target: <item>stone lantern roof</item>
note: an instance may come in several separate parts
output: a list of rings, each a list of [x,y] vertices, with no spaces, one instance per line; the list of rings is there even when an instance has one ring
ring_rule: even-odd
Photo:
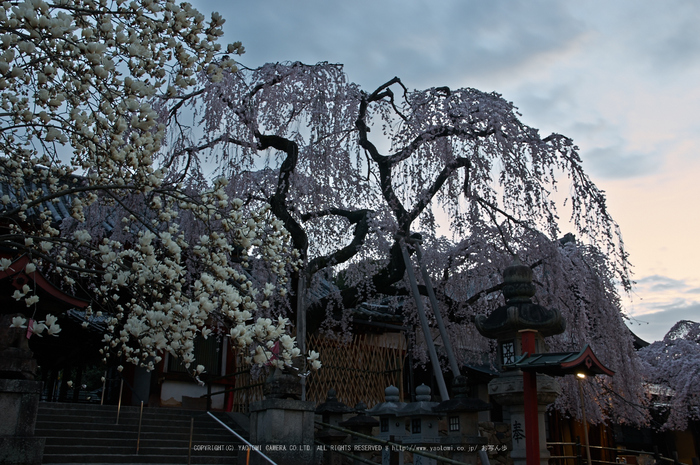
[[[463,376],[457,376],[453,382],[453,398],[442,402],[433,408],[433,411],[437,413],[450,413],[473,412],[477,412],[491,409],[491,405],[481,399],[467,396],[467,378]]]
[[[400,402],[399,389],[393,385],[385,388],[385,402],[379,403],[371,409],[367,411],[368,414],[373,416],[394,415],[408,404],[404,402]]]
[[[493,339],[503,339],[512,337],[520,331],[525,329],[538,331],[541,336],[545,337],[561,333],[565,330],[566,324],[560,312],[555,309],[548,309],[532,302],[531,298],[535,293],[535,286],[532,281],[533,271],[528,265],[516,264],[505,269],[503,273],[504,282],[502,291],[506,300],[506,304],[496,309],[487,317],[483,315],[478,315],[475,320],[476,327],[483,336]]]
[[[327,399],[316,408],[315,413],[323,415],[326,414],[338,414],[342,416],[342,414],[351,413],[355,411],[355,410],[341,402],[337,398],[337,394],[335,389],[330,389],[327,394]]]
[[[340,423],[339,426],[345,427],[357,431],[361,431],[367,428],[372,428],[379,425],[379,421],[372,417],[366,414],[367,405],[360,401],[353,410],[359,414]]]

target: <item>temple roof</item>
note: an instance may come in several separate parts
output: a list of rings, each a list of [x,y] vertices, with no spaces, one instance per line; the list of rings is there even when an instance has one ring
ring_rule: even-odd
[[[21,289],[23,285],[33,282],[36,286],[36,292],[42,297],[39,301],[39,305],[53,311],[64,310],[72,308],[84,309],[89,305],[88,301],[82,299],[69,294],[60,289],[48,280],[37,270],[26,272],[26,266],[31,262],[27,255],[22,255],[17,258],[4,270],[0,271],[0,287],[10,289],[14,288]],[[12,293],[8,291],[4,293],[10,297]]]

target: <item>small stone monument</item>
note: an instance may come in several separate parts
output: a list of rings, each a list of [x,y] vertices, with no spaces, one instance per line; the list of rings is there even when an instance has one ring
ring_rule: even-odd
[[[399,389],[392,385],[385,389],[385,402],[379,403],[367,412],[370,416],[379,417],[380,425],[379,438],[400,444],[406,435],[405,419],[397,417],[397,412],[404,408],[407,404],[404,402],[400,402]],[[388,465],[396,463],[403,464],[403,451],[387,446],[382,451],[382,465]]]
[[[316,408],[316,414],[321,415],[323,423],[334,426],[339,426],[343,419],[344,414],[352,413],[354,410],[337,399],[335,389],[329,389],[326,400]],[[339,446],[348,435],[344,432],[331,428],[327,426],[323,426],[316,434],[317,440],[325,445],[324,449],[329,446]],[[326,450],[323,456],[323,461],[324,465],[341,465],[343,457],[340,454],[332,453],[332,450]]]
[[[373,428],[380,424],[377,420],[366,414],[367,406],[362,401],[356,405],[354,410],[358,414],[339,424],[340,426],[361,434],[367,436],[371,436]],[[368,460],[373,454],[373,448],[379,449],[382,447],[377,444],[369,441],[370,440],[357,436],[352,436],[351,443],[353,447],[352,454]],[[354,465],[360,465],[361,461],[353,460]]]
[[[12,317],[23,316],[19,314],[0,315],[0,410],[4,419],[0,422],[0,463],[9,465],[20,464],[26,465],[41,464],[44,450],[45,438],[34,438],[34,433],[42,382],[34,380],[37,372],[37,364],[28,345],[25,328],[12,327]]]
[[[433,409],[434,412],[447,416],[447,423],[448,427],[447,436],[442,438],[442,443],[452,451],[451,458],[471,465],[477,465],[477,452],[480,447],[487,444],[487,439],[479,436],[478,423],[478,412],[491,409],[491,405],[480,399],[468,397],[467,377],[463,376],[456,376],[452,384],[452,398],[442,402]]]
[[[410,418],[410,433],[403,441],[404,445],[416,447],[426,447],[433,446],[440,442],[438,423],[439,425],[440,415],[433,410],[439,403],[431,401],[431,389],[423,383],[416,388],[416,401],[409,403],[397,413],[397,418]],[[437,465],[437,460],[414,453],[413,460],[414,465]]]
[[[260,446],[262,452],[277,463],[293,465],[309,465],[315,463],[314,423],[315,402],[298,400],[297,395],[301,393],[299,371],[293,368],[277,373],[278,368],[273,368],[271,375],[267,379],[268,386],[264,387],[265,400],[250,403],[250,440],[253,445]],[[261,465],[267,463],[259,454],[250,453],[250,464]]]

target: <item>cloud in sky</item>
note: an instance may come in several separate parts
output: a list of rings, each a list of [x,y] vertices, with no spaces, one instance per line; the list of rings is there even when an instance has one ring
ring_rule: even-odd
[[[558,49],[578,35],[577,21],[560,5],[550,2],[515,2],[505,1],[483,2],[454,0],[441,2],[392,0],[380,2],[365,0],[350,2],[329,2],[322,0],[303,0],[292,2],[281,0],[267,0],[260,2],[232,2],[228,8],[232,15],[227,15],[227,36],[243,41],[247,48],[249,58],[259,64],[266,61],[327,61],[344,63],[351,79],[367,87],[376,86],[397,75],[404,77],[410,87],[437,85],[456,86],[455,81],[464,75],[487,76],[513,69],[535,56]],[[199,1],[204,8],[223,7],[208,1]]]
[[[675,323],[681,320],[688,320],[700,322],[700,301],[693,304],[668,308],[655,313],[651,313],[639,316],[634,316],[629,319],[627,324],[630,329],[641,338],[649,343],[662,339]]]
[[[521,109],[524,121],[547,132],[558,132],[574,137],[592,174],[613,178],[645,175],[655,165],[650,159],[664,157],[663,143],[681,136],[697,139],[694,126],[684,123],[699,119],[700,91],[691,92],[700,78],[700,36],[695,31],[700,19],[700,5],[690,1],[651,2],[623,1],[613,3],[600,1],[572,2],[532,1],[528,2],[447,0],[438,4],[426,0],[331,2],[323,0],[273,0],[220,3],[209,0],[199,0],[194,3],[205,12],[218,8],[227,20],[225,40],[242,40],[248,52],[241,60],[250,67],[270,61],[342,62],[350,79],[370,90],[397,75],[411,88],[447,85],[451,87],[473,86],[485,91],[497,90]],[[592,132],[587,128],[601,124],[609,130]]]
[[[638,280],[636,285],[649,287],[653,291],[668,291],[670,290],[674,291],[689,292],[689,285],[685,281],[657,275],[651,275]]]
[[[685,319],[695,321],[700,321],[700,288],[696,287],[693,282],[661,275],[650,275],[637,280],[636,293],[626,305],[629,317],[628,326],[643,339],[649,342],[662,339],[675,322]]]

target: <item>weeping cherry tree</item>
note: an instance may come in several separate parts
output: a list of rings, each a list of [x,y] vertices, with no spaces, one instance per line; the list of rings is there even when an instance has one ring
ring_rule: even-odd
[[[290,317],[305,309],[310,329],[348,335],[352,324],[349,310],[365,301],[392,303],[409,327],[418,324],[406,277],[400,242],[421,236],[425,261],[460,362],[474,361],[493,349],[472,324],[475,315],[487,314],[500,304],[501,271],[516,259],[534,268],[540,304],[560,308],[569,325],[565,334],[550,339],[550,350],[580,350],[587,342],[617,374],[613,379],[591,382],[587,416],[598,422],[612,415],[626,422],[643,420],[634,405],[642,401],[640,365],[632,347],[632,337],[624,324],[618,292],[630,290],[629,264],[618,227],[607,211],[605,196],[585,174],[573,141],[556,133],[542,138],[537,130],[522,123],[515,107],[496,93],[441,87],[411,91],[396,77],[369,92],[348,81],[340,65],[281,63],[224,74],[220,82],[200,73],[202,93],[183,95],[182,106],[167,111],[178,123],[168,127],[166,164],[191,171],[183,183],[195,182],[207,171],[228,179],[227,194],[242,199],[246,209],[269,203],[273,215],[284,224],[302,264],[292,276],[292,295],[287,304]],[[564,393],[558,406],[577,415],[578,395],[575,384],[564,379]],[[571,234],[561,241],[559,210],[567,213]],[[417,359],[426,358],[419,337],[412,336]],[[317,291],[330,281],[338,284],[329,294]]]

